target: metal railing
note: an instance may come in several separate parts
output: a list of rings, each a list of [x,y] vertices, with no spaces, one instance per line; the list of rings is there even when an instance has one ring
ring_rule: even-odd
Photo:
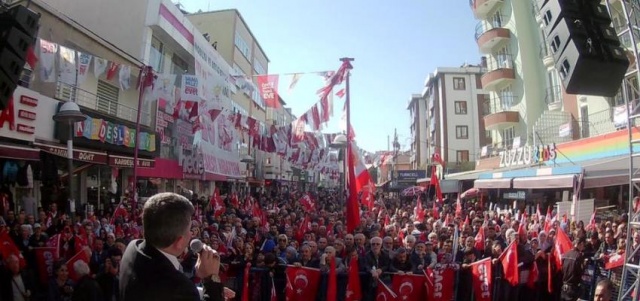
[[[502,112],[507,111],[511,111],[511,108],[515,105],[517,100],[518,100],[517,96],[513,95],[504,95],[497,97],[493,97],[487,102],[485,102],[485,107],[483,113],[485,113],[484,116],[488,115]]]
[[[612,108],[607,108],[607,109],[590,114],[586,118],[582,117],[578,122],[580,126],[581,130],[580,138],[585,138],[597,136],[613,132],[617,130],[614,124],[613,119],[613,112]]]
[[[476,25],[475,34],[475,38],[476,40],[485,33],[490,30],[498,28],[503,28],[505,24],[503,20],[504,20],[504,16],[500,16],[496,18],[494,18],[491,20],[485,20],[481,21]]]
[[[562,102],[562,87],[558,85],[548,87],[545,92],[545,102],[547,105],[554,104]]]
[[[487,65],[487,69],[489,72],[492,71],[499,69],[513,69],[514,65],[512,55],[508,54],[498,54],[488,60]]]
[[[137,108],[133,108],[123,104],[82,89],[76,86],[61,82],[57,82],[55,99],[66,101],[75,101],[79,106],[100,112],[125,120],[135,123],[137,119]],[[141,113],[140,124],[150,126],[151,124],[151,117],[150,110],[143,110]]]

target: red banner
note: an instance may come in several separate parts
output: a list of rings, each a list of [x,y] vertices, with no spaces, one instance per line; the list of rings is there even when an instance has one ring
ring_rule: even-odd
[[[53,274],[53,265],[56,259],[56,247],[40,247],[38,248],[34,248],[35,257],[39,276],[42,284],[47,284],[51,278]]]
[[[625,261],[625,254],[618,254],[616,253],[605,257],[605,269],[610,270],[608,269],[612,269],[623,266]]]
[[[475,300],[480,301],[491,301],[492,276],[491,263],[491,258],[488,258],[475,262],[471,264],[473,285]]]
[[[7,231],[2,231],[0,234],[0,255],[5,259],[9,257],[10,255],[14,255],[18,257],[20,267],[23,268],[26,266],[26,262],[22,254]]]
[[[79,277],[76,272],[74,268],[74,266],[75,262],[79,261],[83,261],[88,264],[90,259],[89,253],[88,250],[82,249],[67,261],[65,265],[66,265],[69,272],[69,278],[74,281],[78,281]]]
[[[454,293],[455,274],[456,270],[455,265],[436,265],[436,268],[427,268],[427,301],[448,301],[452,300]]]
[[[424,290],[425,276],[421,275],[407,275],[409,274],[400,275],[398,274],[393,276],[392,285],[392,290],[397,293],[399,300],[408,301],[419,301],[424,299],[425,294]]]
[[[257,77],[257,83],[260,94],[264,101],[267,107],[278,108],[280,107],[278,92],[278,85],[279,75],[261,75]]]
[[[320,270],[302,267],[287,266],[286,272],[288,283],[286,293],[286,299],[290,301],[294,301],[298,300],[303,301],[315,300],[320,280]]]

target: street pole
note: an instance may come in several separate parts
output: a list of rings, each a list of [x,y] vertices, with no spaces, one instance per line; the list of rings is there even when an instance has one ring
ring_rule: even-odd
[[[140,70],[139,83],[139,96],[137,109],[136,124],[136,130],[134,148],[133,173],[132,187],[132,191],[133,197],[131,201],[132,210],[131,213],[133,218],[135,218],[135,214],[137,207],[138,196],[137,185],[137,179],[138,165],[140,134],[140,123],[142,107],[142,104],[144,100],[144,92],[148,84],[149,76],[153,76],[151,66],[142,66]]]
[[[344,157],[344,170],[345,184],[343,187],[343,196],[345,196],[345,204],[347,208],[346,213],[347,217],[352,216],[348,213],[352,205],[348,204],[349,200],[346,198],[348,189],[347,188],[347,179],[350,175],[348,161],[352,154],[352,150],[351,139],[352,135],[351,130],[350,102],[350,70],[346,70],[345,89],[345,111],[346,117],[346,137],[347,145],[345,149],[346,153]],[[340,59],[343,65],[349,65],[350,67],[350,62],[354,62],[354,58],[349,58],[345,57]],[[359,217],[359,206],[355,214]]]
[[[69,121],[68,132],[67,148],[68,170],[68,176],[69,186],[68,184],[69,192],[69,201],[70,211],[72,215],[70,217],[73,221],[76,208],[75,185],[73,175],[74,171],[73,156],[73,143],[74,125],[74,121]]]

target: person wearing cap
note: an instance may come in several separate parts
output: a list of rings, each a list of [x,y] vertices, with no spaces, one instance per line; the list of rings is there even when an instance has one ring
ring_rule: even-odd
[[[35,223],[33,227],[33,231],[34,231],[33,235],[29,238],[29,246],[33,248],[38,247],[43,247],[45,246],[48,239],[46,235],[42,230],[41,224],[37,223]]]

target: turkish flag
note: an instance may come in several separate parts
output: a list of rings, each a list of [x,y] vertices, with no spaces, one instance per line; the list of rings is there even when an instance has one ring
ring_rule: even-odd
[[[492,275],[491,258],[485,258],[485,259],[472,263],[471,267],[473,288],[475,300],[480,301],[491,301]]]
[[[23,256],[11,237],[7,231],[2,231],[0,234],[0,255],[5,259],[9,257],[10,255],[14,255],[18,257],[20,267],[23,268],[26,266],[26,262]]]
[[[607,257],[605,263],[605,269],[609,270],[615,268],[619,267],[623,265],[625,261],[625,254],[617,254],[617,253]]]
[[[538,263],[534,261],[532,267],[527,283],[527,286],[530,288],[534,289],[535,287],[535,282],[538,280],[539,276],[539,270],[537,264]]]
[[[346,294],[345,301],[357,301],[362,300],[362,291],[360,281],[358,260],[357,256],[352,256],[349,265],[349,270],[348,281],[346,289]]]
[[[420,197],[417,198],[416,213],[416,220],[423,223],[425,215],[422,207],[422,203]]]
[[[335,257],[331,257],[333,258],[330,258],[330,268],[328,277],[327,292],[326,301],[336,301],[337,299],[337,283],[336,264],[335,260],[336,261]]]
[[[287,266],[286,272],[288,283],[286,293],[286,299],[289,301],[294,301],[298,300],[303,301],[315,300],[321,275],[319,270],[310,268],[302,267]]]
[[[218,217],[222,215],[226,211],[223,200],[220,196],[219,188],[215,187],[214,192],[210,201],[210,203],[214,210],[214,217]]]
[[[379,278],[378,281],[378,285],[376,294],[375,301],[395,301],[398,296],[386,285]]]
[[[501,263],[503,267],[504,275],[504,279],[511,285],[516,287],[519,283],[518,258],[517,245],[515,241],[510,244],[498,258]]]
[[[244,270],[244,277],[241,301],[249,301],[249,281],[250,273],[251,263],[247,263]],[[288,284],[287,289],[289,286]]]
[[[441,188],[439,180],[437,174],[437,170],[435,166],[433,166],[432,169],[430,183],[432,185],[435,187],[436,199],[439,202],[443,202],[443,197]]]
[[[393,276],[392,285],[392,290],[398,294],[398,300],[403,301],[418,301],[424,299],[425,294],[424,289],[425,276],[421,275],[413,275],[405,274],[403,275],[397,274]]]

